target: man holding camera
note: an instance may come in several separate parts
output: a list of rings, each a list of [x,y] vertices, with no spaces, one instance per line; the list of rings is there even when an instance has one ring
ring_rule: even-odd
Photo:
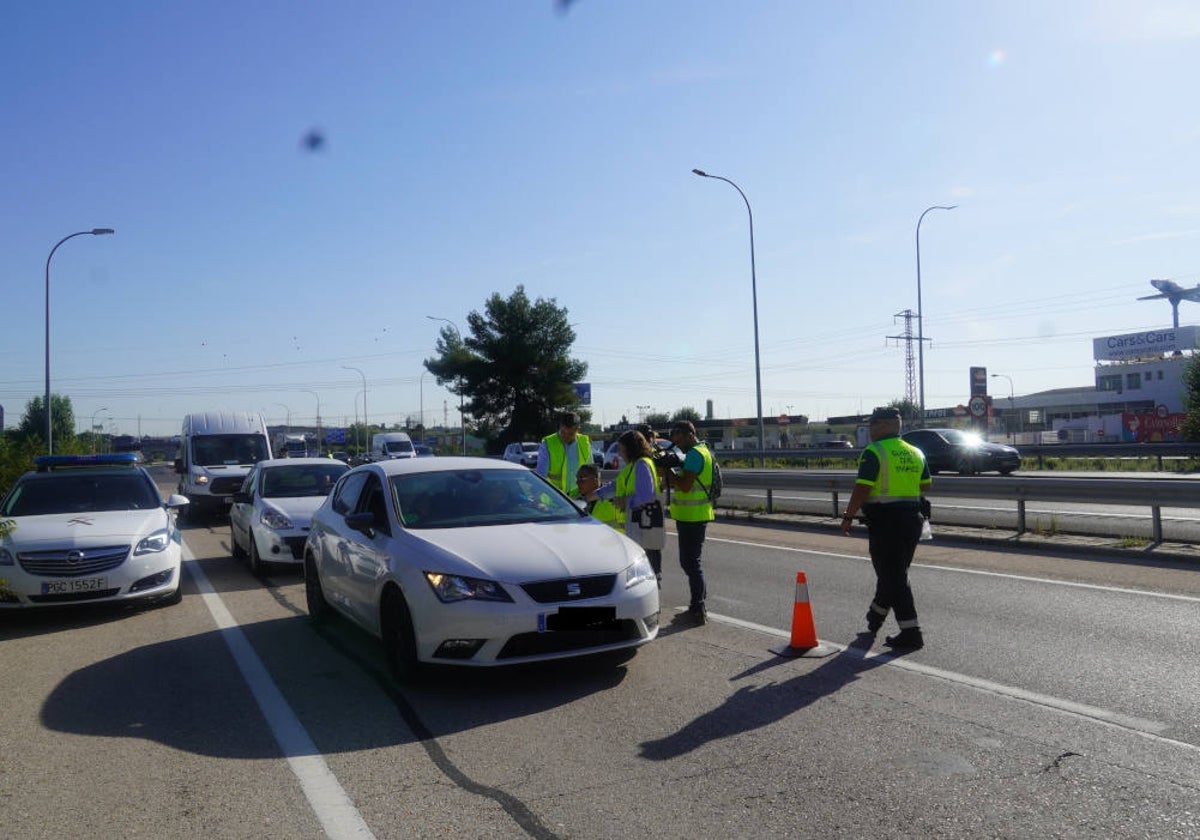
[[[706,444],[698,440],[694,426],[690,421],[680,420],[675,423],[670,431],[671,442],[686,454],[679,469],[664,469],[662,475],[664,482],[673,489],[670,513],[677,531],[680,564],[688,579],[690,594],[690,605],[684,617],[699,626],[706,623],[706,588],[701,562],[701,556],[708,522],[715,519],[712,502],[709,493],[713,480],[713,457]]]

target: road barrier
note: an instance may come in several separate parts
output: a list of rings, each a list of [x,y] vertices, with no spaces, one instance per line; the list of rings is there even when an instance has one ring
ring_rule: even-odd
[[[1052,501],[1085,504],[1148,507],[1151,511],[1154,543],[1163,542],[1161,508],[1200,508],[1200,482],[1187,478],[1100,478],[1021,475],[999,476],[942,476],[936,477],[929,495],[933,497],[1006,500],[1017,502],[1018,533],[1027,532],[1026,503]],[[856,475],[852,472],[832,473],[786,469],[768,470],[723,468],[723,483],[726,488],[767,490],[767,513],[774,513],[773,490],[824,492],[830,495],[832,517],[841,517],[841,494],[849,495],[853,489]]]

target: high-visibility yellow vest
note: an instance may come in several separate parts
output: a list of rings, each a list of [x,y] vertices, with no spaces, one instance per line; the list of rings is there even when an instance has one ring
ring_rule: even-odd
[[[549,457],[546,478],[555,486],[569,495],[577,495],[576,478],[574,474],[566,475],[568,461],[566,447],[558,434],[554,433],[545,437],[542,442],[546,445]],[[587,463],[592,457],[589,437],[582,434],[577,434],[575,444],[577,448],[578,464]]]
[[[889,437],[870,443],[863,452],[873,452],[879,461],[880,468],[877,480],[872,484],[866,504],[883,504],[901,502],[919,502],[923,475],[925,470],[925,457],[921,450],[898,437]],[[856,483],[869,484],[866,480],[859,479]]]
[[[611,501],[604,499],[599,499],[592,507],[590,514],[597,519],[622,533],[625,533],[625,515]]]
[[[682,491],[677,488],[673,491],[670,513],[672,519],[682,522],[705,522],[714,520],[715,516],[712,504],[705,489],[700,486],[711,489],[713,477],[713,456],[704,443],[697,443],[693,449],[699,452],[704,460],[703,468],[694,481],[690,491]]]
[[[660,480],[651,458],[643,457],[627,465],[618,473],[615,483],[615,497],[620,498],[628,498],[634,494],[636,487],[636,481],[635,464],[639,462],[645,462],[653,478],[654,490],[657,495],[661,489]]]

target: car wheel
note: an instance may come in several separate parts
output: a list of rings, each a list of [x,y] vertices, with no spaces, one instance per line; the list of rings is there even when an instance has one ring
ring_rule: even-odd
[[[231,523],[230,532],[230,539],[231,555],[236,559],[241,560],[247,557],[246,552],[237,541],[235,531]]]
[[[248,558],[249,568],[252,574],[258,578],[262,578],[266,576],[269,570],[269,563],[262,560],[258,552],[255,540],[252,531],[249,536],[249,549]]]
[[[1007,467],[999,469],[999,473],[1006,476],[1012,474],[1016,468],[1010,467]]]
[[[412,625],[411,615],[402,593],[397,588],[389,588],[381,601],[380,627],[385,656],[389,667],[395,677],[401,681],[411,681],[419,675],[419,664],[417,660],[415,636]]]
[[[310,618],[314,622],[319,623],[325,620],[331,615],[332,609],[323,594],[315,561],[311,553],[306,553],[303,567],[307,610]]]

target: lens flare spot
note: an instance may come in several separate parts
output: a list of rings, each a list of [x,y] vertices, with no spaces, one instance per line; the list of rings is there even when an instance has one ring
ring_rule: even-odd
[[[996,49],[991,52],[988,57],[988,65],[993,68],[997,68],[1004,64],[1007,58],[1007,52],[1003,49]]]

